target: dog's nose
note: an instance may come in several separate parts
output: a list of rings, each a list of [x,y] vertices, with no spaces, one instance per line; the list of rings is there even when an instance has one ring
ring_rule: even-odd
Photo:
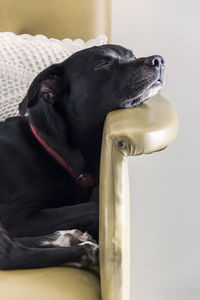
[[[154,56],[151,56],[146,58],[145,60],[145,64],[149,66],[156,67],[160,68],[162,66],[163,68],[165,63],[163,57],[158,55]]]

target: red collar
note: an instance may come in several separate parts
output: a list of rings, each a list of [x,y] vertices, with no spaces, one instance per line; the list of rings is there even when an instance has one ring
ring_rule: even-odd
[[[64,168],[65,168],[70,175],[75,181],[77,184],[85,188],[89,188],[94,186],[96,182],[96,179],[91,176],[90,174],[86,173],[81,173],[76,171],[72,169],[66,161],[54,150],[49,146],[47,145],[45,141],[41,139],[41,137],[37,134],[35,129],[31,123],[30,122],[30,126],[31,130],[35,137],[38,141],[45,149],[49,154],[53,156],[58,163]]]

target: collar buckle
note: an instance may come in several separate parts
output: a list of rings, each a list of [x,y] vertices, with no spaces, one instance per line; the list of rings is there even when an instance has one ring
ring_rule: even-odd
[[[81,173],[76,179],[76,182],[80,183],[81,182],[85,180],[87,175],[85,173]]]

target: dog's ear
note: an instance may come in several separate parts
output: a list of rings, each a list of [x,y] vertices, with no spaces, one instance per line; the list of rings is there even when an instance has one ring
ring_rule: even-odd
[[[62,63],[60,64],[55,64],[49,67],[37,75],[30,86],[26,95],[22,102],[19,105],[19,112],[21,116],[24,116],[28,108],[32,107],[41,99],[50,104],[54,104],[56,102],[54,101],[59,101],[67,87],[67,83],[64,81],[63,74],[63,68]]]

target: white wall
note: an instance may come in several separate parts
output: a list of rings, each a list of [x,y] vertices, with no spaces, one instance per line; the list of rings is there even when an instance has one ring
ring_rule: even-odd
[[[167,65],[167,80],[163,93],[173,104],[179,116],[180,126],[179,134],[175,142],[167,149],[156,154],[129,159],[130,178],[131,182],[132,216],[132,279],[131,289],[132,299],[137,300],[200,299],[200,177],[199,141],[200,117],[200,1],[190,0],[113,0],[113,19],[112,42],[132,48],[137,57],[155,54],[160,54],[165,57]]]

